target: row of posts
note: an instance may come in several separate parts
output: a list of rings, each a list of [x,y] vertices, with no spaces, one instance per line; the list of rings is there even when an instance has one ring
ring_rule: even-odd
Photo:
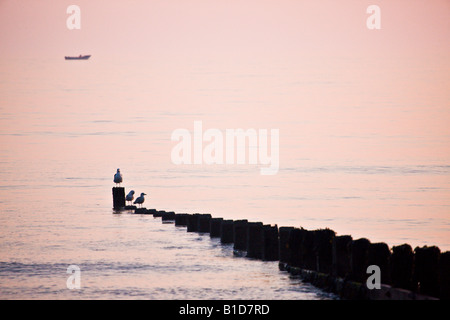
[[[312,230],[290,227],[281,227],[279,231],[280,251],[280,265],[297,270],[311,270],[326,276],[322,278],[326,286],[331,287],[336,286],[336,279],[342,279],[350,283],[365,283],[369,275],[367,271],[369,266],[374,265],[379,266],[381,273],[381,283],[392,288],[405,289],[396,291],[399,296],[413,298],[418,296],[418,294],[447,300],[450,299],[450,251],[441,253],[439,248],[435,246],[416,247],[414,251],[409,244],[396,245],[390,249],[386,243],[371,243],[367,238],[354,239],[348,235],[337,236],[333,230],[328,229]],[[363,297],[367,292],[367,286],[358,287],[359,292],[353,293],[354,297]]]
[[[188,232],[209,233],[211,238],[219,238],[222,244],[233,244],[234,251],[251,258],[267,261],[279,261],[279,269],[288,271],[292,274],[299,274],[316,285],[349,298],[368,298],[365,283],[368,277],[367,268],[371,265],[379,266],[381,273],[381,283],[387,287],[397,289],[384,292],[387,296],[400,293],[399,297],[413,299],[418,296],[433,297],[447,300],[450,299],[450,251],[442,252],[435,246],[417,247],[413,250],[409,244],[395,246],[390,249],[386,243],[372,243],[366,238],[354,239],[349,235],[338,235],[331,229],[308,230],[294,227],[281,227],[245,220],[231,220],[213,217],[209,214],[193,213],[195,214],[169,212],[142,208],[133,210],[138,214],[149,214],[161,218],[163,222],[174,222],[175,226],[186,227]]]
[[[404,289],[414,293],[445,299],[450,299],[450,251],[441,253],[438,247],[418,247],[413,250],[409,244],[394,246],[391,251],[386,243],[372,243],[367,239],[363,238],[354,240],[351,236],[345,235],[339,236],[331,229],[307,230],[302,228],[288,227],[282,227],[244,220],[230,220],[212,217],[211,214],[191,214],[142,209],[137,209],[137,213],[153,214],[154,217],[161,217],[163,222],[174,222],[175,226],[186,227],[188,232],[209,233],[211,238],[220,238],[220,242],[224,244],[232,244],[235,251],[246,252],[245,257],[269,261],[279,261],[280,269],[290,271],[294,273],[302,270],[318,278],[322,277],[323,282],[321,286],[325,289],[329,289],[336,284],[336,279],[350,283],[365,284],[368,276],[367,267],[371,265],[377,265],[381,271],[381,283],[396,288]],[[363,292],[356,292],[350,297],[355,298],[364,298]],[[357,290],[363,290],[365,286],[360,286]]]
[[[265,225],[260,222],[250,222],[247,220],[225,220],[222,218],[214,218],[209,214],[197,214],[175,214],[174,219],[176,226],[183,226],[187,227],[187,232],[192,232],[209,233],[211,238],[220,238],[221,243],[226,244],[233,244],[234,251],[239,251],[246,252],[246,257],[270,261],[278,261],[279,257],[278,226]]]

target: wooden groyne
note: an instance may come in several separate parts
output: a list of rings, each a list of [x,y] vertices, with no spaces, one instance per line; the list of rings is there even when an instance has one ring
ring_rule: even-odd
[[[291,226],[266,225],[261,222],[251,222],[246,219],[234,220],[214,217],[210,214],[168,212],[163,210],[129,207],[124,206],[115,210],[127,209],[136,214],[152,215],[156,218],[160,217],[163,223],[173,223],[178,227],[186,227],[187,231],[209,234],[211,238],[220,238],[221,244],[233,244],[235,255],[266,261],[278,261],[279,269],[310,283],[326,291],[335,293],[344,299],[383,300],[417,300],[450,299],[450,251],[442,252],[435,246],[416,247],[414,251],[410,245],[404,244],[390,248],[386,243],[373,243],[366,238],[354,239],[349,235],[338,235],[331,229],[308,230]],[[369,289],[366,282],[370,274],[366,269],[372,265],[379,266],[381,273],[381,289]],[[116,191],[112,194],[120,197],[126,193]],[[122,202],[114,200],[114,204]]]

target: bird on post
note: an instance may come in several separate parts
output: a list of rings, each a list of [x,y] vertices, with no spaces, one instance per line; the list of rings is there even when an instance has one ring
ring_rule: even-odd
[[[120,174],[120,169],[117,169],[117,171],[115,175],[114,176],[114,183],[116,183],[116,185],[122,183],[123,179],[121,172]]]
[[[134,205],[135,204],[141,205],[140,206],[142,209],[142,204],[143,204],[145,200],[144,196],[146,195],[145,193],[141,193],[139,197],[135,199],[137,200],[134,201]]]
[[[127,194],[126,199],[126,201],[130,202],[130,206],[133,199],[134,199],[134,195],[135,191],[133,190],[132,190]]]

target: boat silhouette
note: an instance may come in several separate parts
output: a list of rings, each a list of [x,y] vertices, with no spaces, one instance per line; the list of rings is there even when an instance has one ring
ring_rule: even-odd
[[[65,56],[65,60],[86,60],[90,58],[92,56],[90,55],[80,55],[78,56]]]

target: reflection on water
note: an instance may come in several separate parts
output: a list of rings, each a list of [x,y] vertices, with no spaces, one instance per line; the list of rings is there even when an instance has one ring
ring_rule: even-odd
[[[334,297],[279,271],[277,262],[265,262],[233,256],[232,245],[221,245],[218,239],[212,239],[206,234],[187,233],[185,228],[176,227],[172,224],[161,224],[160,220],[152,217],[131,215],[127,213],[115,215],[90,212],[80,214],[78,218],[62,212],[66,224],[63,228],[56,222],[48,227],[54,231],[51,237],[39,237],[35,229],[30,236],[34,245],[21,245],[6,238],[1,241],[13,252],[21,252],[21,254],[3,256],[4,261],[0,262],[0,281],[3,299],[31,298],[50,299],[249,299],[329,299]],[[67,290],[66,283],[68,266],[74,264],[79,265],[81,277],[80,290]],[[76,225],[76,219],[84,219],[83,223]],[[91,226],[83,228],[78,225],[89,224]],[[46,233],[41,229],[40,235]],[[95,227],[96,222],[102,224]]]

